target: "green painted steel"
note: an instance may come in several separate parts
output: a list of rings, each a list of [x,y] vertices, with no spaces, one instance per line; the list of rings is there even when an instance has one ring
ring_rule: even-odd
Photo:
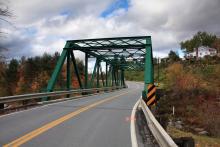
[[[152,45],[148,46],[146,46],[145,64],[144,80],[144,90],[142,94],[143,98],[146,98],[147,92],[147,88],[149,84],[154,84],[154,75],[153,60]]]
[[[66,67],[67,65],[66,74],[66,78],[67,76],[66,82],[66,86],[67,90],[69,90],[71,86],[71,78],[70,69],[71,71],[70,64],[70,53],[71,52],[67,51],[67,58]]]
[[[64,49],[61,54],[61,56],[60,56],[55,68],[51,78],[48,83],[47,90],[49,92],[53,91],[53,89],[55,85],[57,78],[61,70],[67,54],[67,50]]]
[[[119,70],[118,73],[118,86],[121,86],[121,70]]]
[[[100,80],[102,80],[102,86],[120,86],[118,85],[126,86],[125,79],[125,70],[145,70],[144,75],[144,86],[143,97],[145,98],[147,91],[147,86],[154,83],[153,72],[153,66],[152,45],[150,36],[137,36],[133,37],[127,37],[105,38],[92,39],[74,40],[68,40],[62,52],[61,56],[58,61],[52,76],[48,83],[47,91],[53,91],[54,86],[58,76],[66,58],[67,58],[66,64],[67,68],[66,73],[67,78],[66,83],[66,88],[69,89],[71,88],[71,71],[70,60],[72,60],[74,67],[75,74],[79,83],[80,88],[85,88],[100,87]],[[77,67],[74,52],[72,52],[77,50],[85,53],[85,59],[84,80],[84,84],[82,84],[81,76]],[[95,58],[96,62],[91,77],[88,71],[88,62],[89,58]],[[106,63],[105,75],[104,77],[101,65],[102,61]],[[94,83],[95,78],[96,78],[96,82]]]
[[[100,61],[101,60],[97,59],[97,68],[96,81],[97,79],[96,83],[96,87],[99,88],[99,78],[100,72],[99,74],[100,68]]]
[[[150,44],[148,45],[151,45],[150,38],[150,36],[137,36],[135,37],[124,37],[106,38],[91,39],[75,40],[69,40],[68,43],[70,44],[69,47],[69,48],[76,49],[93,49],[97,50],[102,49],[114,49],[121,48],[119,49],[126,48],[124,49],[131,48],[144,48],[146,44],[145,40],[147,39],[148,40],[149,38],[149,41],[146,42]]]
[[[119,77],[120,79],[119,74],[119,69],[117,69],[116,72],[116,85],[119,86]]]
[[[85,74],[84,72],[85,76],[85,81],[84,86],[87,90],[88,86],[88,53],[85,53],[85,68],[84,70]]]
[[[60,57],[59,58],[53,73],[48,83],[47,88],[47,92],[52,92],[54,88],[56,82],[59,74],[62,68],[64,62],[67,55],[67,50],[64,49],[62,52]],[[41,99],[43,100],[41,101],[46,101],[50,98],[46,97]]]
[[[114,70],[113,72],[113,66],[111,66],[111,86],[114,86],[114,72],[113,74]]]
[[[69,49],[78,50],[83,51],[81,52],[86,52],[94,57],[99,58],[99,59],[112,64],[112,61],[116,55],[119,59],[123,56],[130,57],[135,56],[139,56],[139,59],[144,57],[145,53],[145,48],[147,45],[151,45],[151,43],[150,36],[137,36],[135,37],[125,37],[107,38],[91,39],[75,40],[71,40],[67,41],[69,45],[67,48]]]
[[[113,65],[112,68],[112,86],[113,86],[117,85],[115,83],[115,69]]]
[[[105,86],[108,87],[108,63],[106,61],[106,65],[105,76],[105,81],[106,79],[105,83],[106,81]]]
[[[83,88],[82,84],[79,73],[76,62],[75,57],[73,51],[70,52],[71,58],[73,63],[76,76],[78,80],[79,85],[81,89]]]

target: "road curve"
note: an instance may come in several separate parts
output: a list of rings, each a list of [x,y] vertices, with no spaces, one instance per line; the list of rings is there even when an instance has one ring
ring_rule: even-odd
[[[62,102],[43,106],[33,109],[0,117],[0,146],[14,146],[37,147],[41,146],[44,147],[127,147],[131,146],[130,124],[132,108],[140,96],[144,85],[133,82],[127,82],[129,88],[118,91],[91,96],[79,99]]]

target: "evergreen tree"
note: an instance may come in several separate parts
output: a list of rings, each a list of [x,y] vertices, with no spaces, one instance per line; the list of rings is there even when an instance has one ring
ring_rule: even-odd
[[[186,52],[193,52],[195,48],[198,48],[200,46],[207,46],[211,47],[217,38],[216,35],[210,34],[206,32],[198,32],[198,33],[194,35],[192,39],[187,40],[180,43],[181,47],[181,49],[186,49]]]
[[[178,55],[173,51],[171,50],[168,55],[169,60],[168,58],[169,62],[173,62],[180,61],[180,59]]]
[[[9,64],[7,69],[6,70],[6,77],[7,85],[8,93],[9,95],[13,95],[15,91],[16,86],[18,81],[18,69],[19,65],[18,60],[14,59],[12,59]]]

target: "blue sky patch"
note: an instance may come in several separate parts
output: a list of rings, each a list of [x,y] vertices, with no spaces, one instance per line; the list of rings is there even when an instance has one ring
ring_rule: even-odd
[[[63,10],[60,14],[60,15],[65,16],[69,16],[70,15],[70,11],[66,10],[64,12]]]
[[[32,36],[36,34],[37,32],[37,28],[33,27],[29,27],[27,28],[26,28],[23,30],[24,34],[29,35],[27,36]]]
[[[106,10],[105,10],[101,13],[101,17],[105,17],[104,18],[108,16],[114,12],[116,10],[121,8],[126,10],[127,11],[129,6],[128,2],[129,4],[128,0],[115,0],[112,4],[108,6]]]
[[[176,52],[177,55],[181,58],[183,58],[185,55],[184,51],[180,49],[179,48]]]

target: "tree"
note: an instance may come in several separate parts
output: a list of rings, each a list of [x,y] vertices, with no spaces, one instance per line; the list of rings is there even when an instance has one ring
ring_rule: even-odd
[[[6,96],[7,95],[7,91],[6,86],[7,84],[5,76],[7,75],[5,74],[6,64],[2,61],[0,61],[0,96]],[[1,103],[0,105],[0,109],[2,107]]]
[[[77,58],[76,59],[76,64],[79,71],[79,75],[80,73],[82,75],[84,72],[84,66],[83,61]]]
[[[217,52],[220,53],[220,38],[217,38],[213,43],[211,47],[215,48],[216,50],[217,48]]]
[[[8,23],[8,24],[12,25],[7,19],[7,18],[11,18],[12,16],[12,15],[11,11],[10,11],[8,6],[7,6],[6,2],[4,2],[0,1],[0,26],[1,26],[1,23],[4,22]],[[3,47],[1,43],[0,46],[0,52],[1,54],[1,51],[6,50],[7,50],[4,46]],[[0,37],[2,37],[2,33],[3,34],[5,33],[1,31],[1,28],[0,29]],[[0,60],[2,57],[2,55],[0,54]]]
[[[198,32],[198,33],[194,35],[192,39],[187,40],[180,43],[181,47],[181,49],[186,49],[186,52],[193,52],[196,47],[196,49],[200,46],[207,46],[211,47],[217,38],[216,35],[210,34],[206,32]]]
[[[12,59],[9,64],[7,69],[6,70],[6,75],[7,87],[9,95],[13,95],[15,91],[16,85],[17,87],[18,77],[18,69],[19,65],[18,60],[14,59]]]
[[[180,59],[178,55],[173,51],[171,50],[168,55],[168,58],[169,62],[173,62],[180,61]]]
[[[8,23],[11,24],[7,19],[8,18],[12,17],[12,14],[10,10],[9,9],[9,8],[5,2],[0,2],[0,20]]]
[[[153,64],[156,65],[157,65],[158,59],[159,58],[154,57],[153,60]]]

